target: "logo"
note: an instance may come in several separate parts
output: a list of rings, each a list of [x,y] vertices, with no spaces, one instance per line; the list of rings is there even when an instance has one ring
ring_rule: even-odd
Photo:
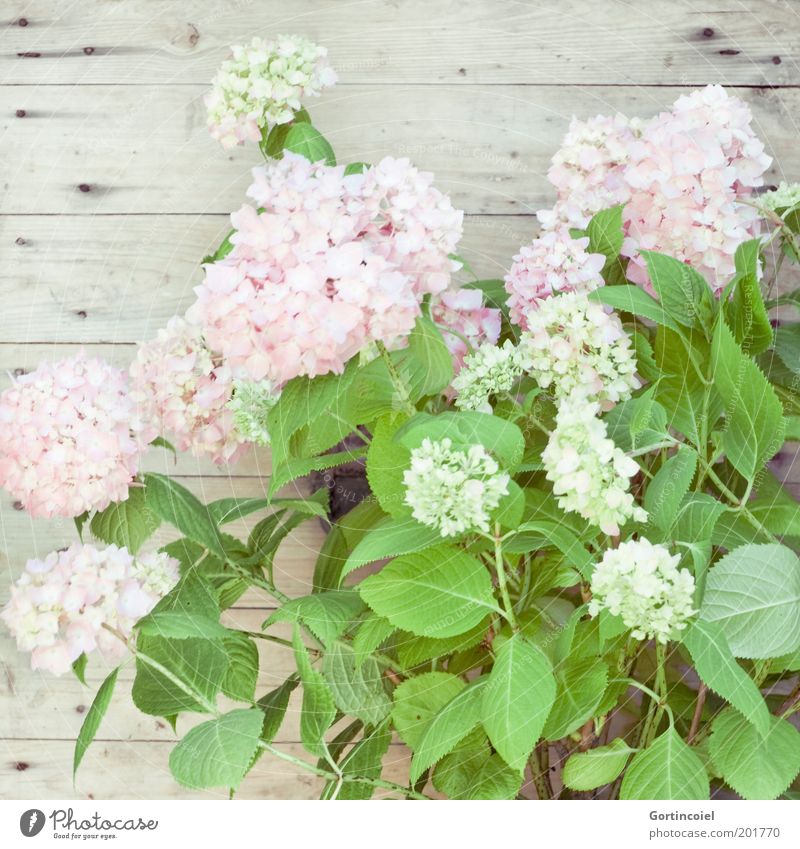
[[[20,830],[23,835],[27,837],[32,837],[38,835],[45,825],[45,814],[40,810],[35,808],[25,811],[20,818]]]

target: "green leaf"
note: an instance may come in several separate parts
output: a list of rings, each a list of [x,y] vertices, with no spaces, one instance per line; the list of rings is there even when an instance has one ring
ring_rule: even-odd
[[[296,598],[286,603],[272,614],[264,623],[264,629],[275,622],[288,621],[305,625],[329,649],[351,623],[364,611],[364,604],[356,590],[337,590]]]
[[[348,164],[345,168],[345,176],[349,176],[355,174],[361,174],[368,170],[371,166],[365,162],[354,162]]]
[[[359,664],[352,647],[342,642],[336,642],[325,652],[323,664],[323,673],[336,705],[342,713],[356,717],[368,726],[377,726],[384,720],[391,710],[391,702],[386,692],[380,667],[373,657],[368,657]]]
[[[758,276],[761,239],[753,239],[742,243],[736,248],[735,260],[737,272],[736,283],[731,299],[724,305],[726,318],[736,340],[747,354],[756,355],[771,347],[773,340],[773,331],[762,296]]]
[[[112,503],[104,510],[95,514],[91,521],[90,528],[93,535],[104,542],[126,548],[132,554],[136,554],[142,545],[159,527],[160,519],[145,505],[145,490],[141,487],[131,487],[128,492],[128,498],[124,501]]]
[[[608,667],[601,660],[570,657],[555,670],[556,696],[542,732],[543,739],[555,741],[567,736],[580,727],[593,716],[604,695],[608,680]]]
[[[177,639],[197,638],[202,639],[222,639],[228,636],[230,632],[216,620],[180,611],[169,611],[165,612],[153,612],[139,620],[136,626],[140,633],[149,636]]]
[[[624,236],[622,218],[623,205],[618,205],[607,209],[603,210],[594,215],[587,227],[587,233],[589,237],[589,252],[603,254],[606,258],[606,262],[601,274],[608,285],[624,284],[626,280],[624,263],[620,260],[620,252],[622,248]]]
[[[443,541],[438,529],[423,525],[411,518],[401,519],[388,517],[371,529],[359,543],[349,557],[342,571],[342,579],[354,570],[368,563],[400,555],[414,553],[430,547]]]
[[[499,649],[482,698],[481,720],[491,742],[506,763],[521,772],[543,729],[556,694],[556,685],[550,661],[540,649],[527,641],[519,634],[514,634]]]
[[[475,680],[455,696],[436,713],[428,723],[418,742],[411,764],[410,777],[412,783],[419,779],[423,772],[455,747],[480,721],[483,693],[488,680],[484,677]]]
[[[652,387],[641,395],[627,400],[617,405],[603,417],[608,429],[608,435],[622,450],[627,452],[663,442],[667,431],[667,412],[661,404],[654,400],[654,393]]]
[[[457,549],[442,545],[425,551],[399,557],[383,568],[378,574],[368,577],[359,586],[361,596],[372,609],[398,627],[418,635],[442,638],[462,634],[483,620],[488,611],[498,609],[493,596],[491,579],[488,572],[479,560]]]
[[[767,735],[769,728],[769,712],[765,701],[756,685],[750,677],[735,660],[722,630],[718,624],[700,620],[696,620],[683,635],[682,642],[688,648],[698,675],[707,686],[727,701],[741,713],[745,719],[752,723],[762,736]]]
[[[704,765],[698,756],[680,737],[671,726],[647,748],[634,756],[624,776],[621,787],[620,798],[624,800],[636,799],[645,800],[697,800],[709,798],[709,782]]]
[[[417,749],[426,731],[428,724],[435,715],[459,693],[466,687],[465,682],[457,676],[442,671],[432,671],[409,678],[396,687],[393,694],[392,722],[399,736],[413,751]]]
[[[688,264],[669,256],[650,251],[640,251],[645,259],[650,279],[661,303],[669,314],[679,323],[687,327],[697,327],[702,330],[709,328],[717,311],[717,306],[709,285],[699,272]]]
[[[518,793],[523,780],[520,774],[505,763],[498,754],[492,754],[485,734],[478,730],[469,735],[438,763],[433,778],[434,787],[452,799],[475,800],[504,800],[513,799]]]
[[[326,165],[332,166],[336,165],[335,155],[330,143],[309,123],[304,121],[291,124],[284,143],[284,149],[302,156],[313,163],[324,161]]]
[[[363,450],[357,449],[342,451],[311,458],[300,458],[288,460],[274,466],[269,489],[270,494],[278,491],[284,486],[297,478],[304,477],[313,471],[320,471],[363,459]]]
[[[800,646],[800,561],[793,550],[778,544],[740,546],[721,559],[708,573],[705,595],[700,613],[700,620],[718,624],[735,657],[763,659],[780,656],[792,652]]]
[[[237,709],[205,722],[189,731],[173,750],[169,760],[170,769],[177,782],[190,789],[204,789],[214,787],[237,788],[250,766],[258,746],[263,722],[263,714],[258,709]]]
[[[254,642],[244,633],[237,631],[229,631],[222,644],[227,652],[229,660],[229,666],[222,684],[222,692],[231,699],[252,703],[254,698],[259,669],[259,657],[258,650]]]
[[[326,517],[328,491],[323,489],[312,495],[307,499],[277,498],[269,499],[258,497],[237,498],[233,497],[220,499],[208,504],[206,508],[212,520],[218,525],[240,520],[253,513],[270,507],[283,510],[294,510],[310,516]]]
[[[796,375],[800,373],[800,323],[793,323],[780,325],[775,332],[775,350],[783,363],[788,369]]]
[[[213,703],[221,689],[229,664],[228,656],[220,642],[200,639],[169,640],[159,637],[148,637],[141,635],[137,641],[136,677],[133,684],[132,695],[134,704],[145,714],[159,716],[169,716],[183,711],[208,712],[205,702]],[[184,685],[180,687],[168,677],[142,659],[142,655],[146,655],[168,671]],[[199,698],[190,694],[187,690],[198,694]]]
[[[291,694],[299,683],[298,676],[292,675],[278,687],[259,699],[257,705],[264,715],[263,726],[261,732],[261,739],[267,743],[271,743],[280,728],[286,712]]]
[[[774,716],[769,717],[770,727],[767,735],[762,738],[753,725],[744,720],[737,712],[727,709],[714,720],[709,746],[712,762],[727,783],[744,799],[775,799],[789,787],[800,770],[800,733],[787,721]]]
[[[299,626],[294,627],[293,642],[295,660],[303,688],[303,698],[300,723],[301,740],[305,749],[318,757],[322,757],[326,751],[324,735],[333,722],[336,714],[336,709],[333,697],[321,673],[312,667],[307,651],[302,642]]]
[[[587,791],[615,781],[625,767],[631,754],[635,751],[628,746],[623,738],[616,738],[608,745],[572,754],[565,763],[562,778],[566,786],[577,791]]]
[[[367,800],[372,798],[375,788],[368,783],[352,781],[353,778],[362,778],[375,780],[381,777],[382,761],[388,750],[391,742],[391,732],[387,724],[383,724],[357,742],[341,761],[339,765],[345,778],[338,793],[338,800]],[[326,786],[322,798],[332,798],[336,784],[332,782]]]
[[[94,739],[111,701],[120,667],[116,667],[106,678],[101,685],[87,713],[76,741],[73,762],[73,781],[82,760],[88,748]]]
[[[420,446],[425,439],[438,440],[450,438],[456,448],[465,448],[475,444],[480,444],[497,457],[502,466],[512,472],[521,461],[524,453],[525,443],[521,430],[514,424],[494,415],[471,411],[461,411],[457,413],[447,412],[435,416],[425,413],[417,414],[398,430],[395,436],[396,441],[411,450]]]
[[[85,671],[87,666],[88,660],[86,653],[84,652],[73,662],[72,667],[73,671],[76,677],[82,685],[87,686],[85,678]]]
[[[441,392],[451,383],[453,376],[453,359],[440,330],[430,319],[424,316],[419,316],[408,339],[407,353],[417,364],[419,382],[415,386],[415,393],[419,396],[435,395]]]
[[[163,475],[148,472],[145,476],[145,499],[146,507],[163,520],[173,525],[187,537],[203,546],[223,560],[227,560],[227,556],[223,547],[218,530],[211,519],[205,506],[187,489],[173,480]]]
[[[487,617],[476,626],[464,633],[453,637],[440,639],[427,637],[416,637],[410,634],[403,632],[399,635],[397,648],[399,660],[404,667],[409,669],[435,658],[445,657],[454,653],[465,651],[475,646],[483,640],[490,626],[490,619]]]
[[[565,559],[585,577],[590,577],[593,566],[593,560],[591,555],[576,536],[567,528],[561,526],[554,522],[544,521],[527,521],[518,527],[515,533],[504,547],[509,553],[524,553],[535,550],[549,548],[556,548],[564,555]]]
[[[697,453],[689,447],[681,445],[677,452],[664,463],[648,486],[644,500],[644,507],[648,514],[650,521],[666,533],[670,530],[677,515],[681,504],[688,491],[695,474],[698,460]]]
[[[712,370],[716,387],[726,406],[726,425],[721,444],[729,461],[741,475],[750,480],[783,445],[784,422],[782,406],[774,390],[756,364],[742,352],[724,321],[719,320],[715,329],[712,350]]]
[[[410,467],[410,452],[408,448],[394,441],[394,435],[407,419],[405,415],[395,413],[382,416],[374,429],[372,440],[367,452],[366,472],[371,491],[377,499],[382,509],[393,517],[410,520],[411,509],[405,502],[405,486],[403,480],[405,470]]]
[[[662,304],[653,298],[640,288],[633,285],[614,285],[600,287],[589,294],[589,298],[640,318],[647,319],[677,331],[679,326]]]
[[[370,613],[363,620],[354,636],[352,644],[356,659],[356,664],[359,665],[389,637],[396,629],[388,620]]]

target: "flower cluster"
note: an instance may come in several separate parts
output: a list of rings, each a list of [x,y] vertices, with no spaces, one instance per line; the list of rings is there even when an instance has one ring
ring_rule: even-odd
[[[501,310],[485,306],[482,292],[477,289],[447,289],[431,301],[431,316],[441,329],[445,342],[453,357],[455,374],[459,374],[468,351],[486,343],[493,345],[497,342],[501,329]]]
[[[136,404],[137,419],[149,439],[161,435],[173,439],[178,450],[190,450],[196,456],[210,456],[215,463],[233,462],[244,448],[242,436],[234,426],[234,415],[226,406],[231,398],[233,383],[230,369],[208,348],[198,327],[181,318],[173,317],[155,338],[139,347],[136,357],[130,368],[131,380],[131,397]]]
[[[679,98],[671,110],[655,117],[645,128],[640,139],[631,144],[629,164],[625,172],[625,179],[632,192],[623,212],[628,240],[625,252],[631,256],[628,277],[637,284],[648,284],[645,262],[635,251],[645,249],[669,254],[691,265],[704,275],[717,293],[723,288],[735,271],[734,253],[740,243],[760,233],[759,211],[739,201],[751,197],[754,188],[763,185],[763,175],[771,161],[751,127],[752,116],[749,107],[738,98],[729,96],[721,86],[710,86]]]
[[[782,181],[777,188],[771,191],[761,194],[758,199],[758,203],[763,209],[775,212],[792,208],[800,204],[800,183],[789,183]]]
[[[600,273],[605,263],[605,257],[601,254],[587,253],[588,238],[573,239],[566,225],[561,225],[553,229],[546,231],[529,245],[522,247],[505,279],[511,321],[524,329],[528,328],[528,317],[546,298],[561,292],[572,292],[587,293],[604,284]]]
[[[280,394],[269,380],[257,382],[235,380],[233,396],[227,404],[228,410],[232,412],[236,431],[247,441],[264,447],[270,444],[270,437],[268,427],[268,414],[277,402]]]
[[[490,527],[490,514],[499,504],[502,497],[508,493],[509,475],[500,471],[497,463],[482,445],[471,445],[465,450],[455,449],[449,437],[438,441],[425,439],[421,446],[411,451],[411,466],[403,473],[406,490],[405,501],[412,509],[412,516],[422,523],[438,529],[444,538],[475,530],[488,532]]]
[[[578,391],[590,400],[599,400],[602,410],[608,410],[621,400],[627,399],[640,384],[635,376],[637,361],[629,338],[616,314],[607,312],[603,305],[576,293],[566,293],[543,301],[539,308],[527,315],[528,331],[521,336],[520,349],[524,370],[537,380],[541,388],[550,388],[558,400]]]
[[[523,369],[521,352],[509,339],[500,347],[488,343],[481,346],[474,352],[465,357],[463,367],[453,381],[453,388],[456,393],[455,405],[463,409],[492,413],[492,407],[489,400],[492,395],[511,391],[517,379],[521,376]]]
[[[34,517],[73,517],[94,509],[103,510],[112,502],[126,500],[129,486],[137,471],[141,446],[139,435],[131,430],[133,407],[124,372],[101,360],[80,355],[51,364],[44,363],[31,373],[20,376],[0,397],[0,482]]]
[[[592,598],[589,607],[590,614],[595,617],[603,608],[620,617],[636,639],[655,639],[663,643],[675,638],[677,632],[685,628],[689,618],[696,612],[693,607],[694,579],[689,569],[678,569],[679,555],[671,555],[665,546],[652,544],[646,537],[621,543],[617,549],[608,549],[594,571],[591,584]]]
[[[630,519],[642,522],[647,520],[647,512],[637,505],[629,491],[629,480],[640,470],[636,461],[629,457],[608,437],[606,424],[599,417],[600,402],[589,402],[579,393],[561,400],[556,418],[556,425],[542,454],[542,459],[547,479],[552,482],[554,492],[562,509],[577,513],[607,534],[617,536],[620,531],[619,526]]]
[[[75,544],[67,549],[50,553],[42,560],[32,559],[27,562],[25,571],[11,589],[11,598],[0,615],[16,639],[19,650],[31,652],[31,667],[62,675],[80,655],[97,649],[110,658],[118,658],[125,653],[125,644],[107,629],[112,628],[128,637],[136,621],[149,612],[156,603],[178,580],[178,562],[163,553],[134,558],[126,549],[113,546],[100,550],[90,545]]]
[[[618,114],[613,118],[600,115],[585,121],[573,118],[559,150],[554,156],[547,177],[557,190],[557,200],[552,210],[540,210],[537,215],[544,228],[551,229],[561,224],[580,229],[585,229],[593,215],[599,211],[627,201],[631,192],[623,177],[631,144],[641,132],[640,121]]]
[[[272,42],[256,37],[249,44],[232,46],[232,58],[223,62],[212,82],[212,90],[205,96],[210,134],[228,149],[246,141],[260,141],[262,129],[272,124],[285,124],[292,120],[294,113],[300,110],[302,97],[318,96],[322,90],[335,84],[337,77],[327,60],[327,49],[298,36],[280,36]]]
[[[225,259],[206,267],[206,276],[188,316],[202,326],[206,342],[223,357],[235,377],[258,382],[267,379],[278,386],[299,375],[311,376],[342,371],[348,359],[376,340],[392,347],[403,343],[416,322],[423,296],[447,289],[453,263],[448,257],[460,238],[463,213],[454,209],[448,198],[431,186],[432,176],[418,171],[406,160],[386,159],[361,174],[345,175],[345,168],[312,163],[288,152],[268,168],[256,168],[249,193],[260,209],[244,206],[230,217],[236,232],[231,238],[234,248]]]

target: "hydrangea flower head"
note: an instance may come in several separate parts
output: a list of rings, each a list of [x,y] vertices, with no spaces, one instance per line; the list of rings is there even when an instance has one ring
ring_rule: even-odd
[[[230,238],[234,248],[226,258],[206,267],[206,280],[196,291],[199,298],[187,315],[201,326],[207,343],[221,354],[235,377],[257,382],[267,379],[278,386],[299,375],[315,376],[343,370],[347,361],[376,340],[394,348],[404,343],[415,323],[423,296],[443,291],[449,285],[452,262],[448,256],[460,238],[462,215],[431,184],[431,176],[419,172],[406,160],[385,160],[361,174],[345,175],[345,168],[310,163],[302,157],[286,152],[282,160],[254,170],[254,183],[248,192],[261,210],[246,205],[231,216],[236,233]]]
[[[640,384],[635,376],[636,358],[630,339],[616,314],[607,312],[603,305],[590,300],[584,295],[572,292],[558,295],[542,302],[538,310],[532,311],[527,316],[528,329],[520,339],[520,350],[524,368],[543,388],[551,390],[558,400],[578,391],[588,399],[599,401],[603,410],[608,410],[621,400],[627,399]]]
[[[606,424],[599,418],[600,403],[589,401],[577,392],[561,401],[556,418],[556,425],[542,454],[546,477],[551,482],[560,507],[569,512],[575,512],[607,534],[614,536],[619,535],[619,526],[630,519],[642,522],[647,520],[647,512],[637,505],[629,491],[629,480],[640,470],[636,461],[629,457],[608,437]]]
[[[234,389],[230,370],[205,343],[200,329],[182,318],[174,317],[158,333],[156,338],[140,346],[130,369],[132,386],[131,396],[135,403],[138,420],[150,439],[160,435],[173,439],[178,450],[189,450],[196,456],[208,456],[217,464],[235,461],[244,449],[244,437],[235,429],[233,413],[226,406]]]
[[[497,342],[501,329],[501,310],[485,306],[482,292],[477,289],[447,289],[431,301],[431,316],[442,331],[444,340],[453,356],[454,370],[458,375],[468,351],[486,343],[493,345]]]
[[[792,208],[800,204],[800,183],[789,183],[782,181],[776,189],[762,194],[758,197],[758,203],[762,208],[774,212]]]
[[[91,510],[103,510],[112,502],[126,500],[129,486],[137,471],[141,444],[138,433],[132,432],[133,406],[124,372],[99,359],[80,355],[51,364],[43,363],[34,371],[16,378],[12,386],[0,394],[0,482],[34,517],[74,517]]]
[[[110,660],[125,654],[125,644],[103,626],[114,628],[126,637],[130,635],[135,622],[150,611],[156,603],[179,580],[178,562],[164,553],[149,554],[137,559],[125,549],[111,545],[102,551],[90,545],[76,544],[66,549],[50,553],[43,560],[29,559],[22,575],[11,588],[11,598],[0,615],[14,637],[20,650],[31,651],[31,667],[62,675],[80,655],[98,649]]]
[[[604,284],[601,273],[606,258],[601,254],[587,253],[589,238],[574,239],[565,224],[543,233],[529,245],[522,248],[505,279],[511,321],[527,330],[527,316],[547,298],[561,292],[574,292],[587,293]]]
[[[411,451],[411,467],[404,472],[404,482],[406,489],[405,501],[411,507],[414,518],[424,524],[438,529],[443,538],[477,530],[488,532],[490,528],[490,514],[499,504],[502,497],[508,493],[509,475],[500,471],[498,464],[482,445],[471,445],[465,450],[456,449],[448,437],[438,441],[425,439],[421,446]]]
[[[487,343],[465,357],[463,367],[453,381],[453,388],[456,393],[455,405],[462,409],[492,413],[492,407],[489,400],[492,395],[511,391],[517,379],[521,376],[523,369],[521,352],[509,339],[500,347]]]
[[[270,124],[287,124],[302,107],[302,99],[319,95],[322,90],[335,84],[336,74],[327,61],[327,49],[298,36],[280,36],[271,42],[255,36],[248,45],[236,45],[231,48],[232,56],[223,62],[212,82],[212,90],[205,96],[210,134],[227,149],[247,141],[259,141],[263,129]]]
[[[541,210],[536,214],[543,226],[549,230],[562,224],[584,230],[595,213],[627,201],[631,192],[623,177],[631,143],[641,132],[641,124],[618,113],[614,118],[600,115],[587,120],[580,120],[574,117],[548,172],[548,179],[557,189],[557,199],[553,210]]]
[[[646,264],[636,250],[645,249],[668,254],[691,265],[708,280],[715,292],[720,292],[735,271],[734,256],[737,246],[760,233],[759,211],[738,201],[752,197],[754,188],[763,186],[763,174],[772,162],[751,127],[752,115],[748,106],[737,97],[729,96],[721,86],[708,86],[676,100],[671,111],[659,114],[647,124],[640,138],[631,144],[629,164],[623,175],[631,193],[624,210],[624,222],[628,238],[622,251],[631,258],[627,274],[633,282],[649,287]]]
[[[244,439],[257,445],[266,446],[270,444],[270,437],[268,427],[268,414],[278,401],[279,393],[270,381],[266,380],[257,383],[235,379],[233,396],[227,403],[228,410],[232,412],[236,430]]]
[[[665,546],[652,543],[645,538],[620,543],[619,548],[606,550],[592,577],[591,588],[593,597],[589,605],[589,613],[595,617],[603,608],[620,617],[636,639],[655,639],[665,644],[687,626],[688,619],[697,611],[693,609],[694,578],[688,569],[678,569],[679,555],[671,555]]]

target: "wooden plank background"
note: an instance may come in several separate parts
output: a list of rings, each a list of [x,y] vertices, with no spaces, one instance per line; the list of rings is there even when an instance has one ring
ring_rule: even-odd
[[[512,255],[536,230],[533,212],[551,201],[544,173],[572,113],[582,117],[619,110],[644,117],[668,105],[681,92],[710,82],[727,84],[752,105],[758,130],[775,158],[770,181],[800,176],[797,117],[800,113],[800,2],[796,0],[525,0],[292,0],[37,0],[0,2],[0,160],[4,164],[0,206],[0,384],[39,361],[86,347],[125,366],[136,342],[147,338],[191,301],[200,258],[217,244],[227,228],[226,215],[242,202],[250,168],[259,161],[253,147],[226,153],[206,134],[201,96],[229,44],[257,35],[298,32],[326,44],[342,82],[311,108],[315,121],[333,142],[341,159],[374,160],[385,154],[405,155],[437,173],[437,182],[467,213],[462,252],[483,275],[501,276]],[[138,713],[127,698],[130,669],[73,789],[71,775],[73,739],[105,670],[93,663],[88,690],[73,680],[32,673],[5,633],[0,636],[0,798],[223,798],[219,793],[192,794],[173,783],[166,764],[174,734],[162,722]],[[32,520],[0,492],[0,604],[28,556],[42,554],[74,538],[71,522]],[[176,468],[163,453],[154,452],[147,467],[171,472],[205,499],[263,492],[270,458],[262,451],[227,469],[182,456]],[[276,761],[263,758],[240,792],[250,798],[307,798],[319,794],[319,782]],[[294,533],[277,561],[278,584],[291,595],[306,593],[322,530],[311,522]],[[253,591],[230,612],[231,623],[255,628],[269,613],[270,601]],[[292,668],[285,650],[264,651],[260,690],[276,685]],[[295,702],[279,739],[281,747],[300,755]],[[389,775],[402,781],[407,759],[401,746],[393,746],[386,760]]]

